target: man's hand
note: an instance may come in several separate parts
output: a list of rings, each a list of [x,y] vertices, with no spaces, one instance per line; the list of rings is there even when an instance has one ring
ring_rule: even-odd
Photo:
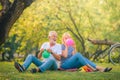
[[[52,50],[50,48],[46,50],[48,51],[48,52],[52,54]]]
[[[47,49],[48,52],[52,54],[55,58],[56,59],[60,61],[61,57],[61,56],[55,53],[49,48],[50,49]]]
[[[39,50],[41,51],[38,53],[38,58],[41,58],[42,54],[42,52],[45,50],[43,48]]]
[[[41,54],[44,50],[43,47],[42,49],[40,49]]]

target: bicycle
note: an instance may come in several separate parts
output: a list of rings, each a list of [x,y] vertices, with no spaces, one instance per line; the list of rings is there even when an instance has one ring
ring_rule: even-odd
[[[120,43],[116,43],[112,45],[111,46],[108,51],[108,58],[111,63],[115,65],[116,63],[119,64],[120,64]]]
[[[95,45],[108,45],[108,47],[103,50],[100,49],[100,50],[97,50],[97,55],[96,52],[93,55],[94,56],[94,59],[97,59],[100,55],[105,55],[104,57],[102,56],[102,58],[105,58],[106,56],[108,56],[108,61],[115,65],[117,63],[117,64],[120,64],[120,43],[115,43],[115,42],[112,42],[105,39],[105,40],[93,40],[93,39],[88,39],[88,41],[90,41],[92,44],[95,44]],[[105,52],[107,52],[107,54],[104,54]],[[95,55],[95,56],[94,55]],[[97,57],[97,58],[96,58]]]

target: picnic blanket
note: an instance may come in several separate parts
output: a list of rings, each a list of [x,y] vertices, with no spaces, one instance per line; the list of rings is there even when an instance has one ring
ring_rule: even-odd
[[[93,72],[89,67],[85,66],[84,66],[80,68],[76,68],[68,69],[58,68],[58,71],[64,71],[73,72],[77,71],[86,72]]]
[[[71,72],[80,71],[80,69],[76,68],[70,69],[66,69],[58,68],[58,71],[66,71]]]

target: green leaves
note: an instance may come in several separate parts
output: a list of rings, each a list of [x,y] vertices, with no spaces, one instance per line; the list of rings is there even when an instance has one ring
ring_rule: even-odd
[[[39,1],[41,0],[36,0],[31,6],[26,9],[19,19],[15,24],[11,31],[10,36],[14,34],[18,34],[19,37],[17,38],[24,36],[24,38],[21,43],[22,45],[21,47],[25,46],[28,40],[31,43],[29,47],[29,49],[31,49],[36,46],[39,45],[39,47],[40,47],[42,43],[48,40],[47,37],[49,31],[51,30],[55,30],[57,31],[59,36],[57,41],[61,43],[61,37],[64,32],[69,31],[65,28],[67,27],[71,29],[75,33],[78,35],[78,32],[83,36],[83,38],[85,41],[85,45],[88,51],[89,51],[91,51],[91,49],[89,50],[89,46],[91,47],[90,43],[87,43],[86,39],[88,38],[99,39],[103,39],[108,38],[106,39],[118,42],[120,41],[119,35],[120,33],[120,7],[120,1],[118,0],[75,0],[45,0]],[[75,26],[71,20],[69,13],[70,11],[71,15],[73,18],[78,29],[78,31],[74,28],[76,27]],[[73,36],[78,44],[76,45],[79,47],[81,47],[80,42],[76,39],[74,35]]]

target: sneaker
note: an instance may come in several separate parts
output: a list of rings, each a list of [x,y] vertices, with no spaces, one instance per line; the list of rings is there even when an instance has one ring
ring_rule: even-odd
[[[16,69],[20,72],[22,72],[26,70],[22,67],[24,66],[22,66],[17,62],[15,62],[14,65]]]
[[[29,71],[32,73],[36,73],[38,71],[36,70],[38,69],[34,68]]]
[[[112,70],[112,68],[108,68],[108,72]]]
[[[104,72],[108,72],[112,70],[112,68],[108,68],[108,67],[104,69]]]

